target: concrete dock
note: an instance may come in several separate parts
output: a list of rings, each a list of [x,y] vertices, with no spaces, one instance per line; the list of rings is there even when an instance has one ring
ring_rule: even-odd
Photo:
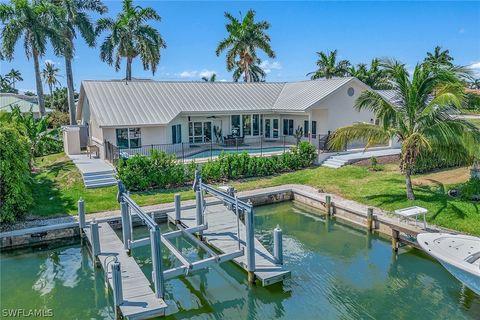
[[[156,298],[155,293],[152,291],[150,283],[136,262],[133,257],[128,256],[124,248],[124,245],[115,232],[107,222],[99,223],[100,253],[97,258],[108,277],[109,285],[113,290],[111,271],[108,267],[108,262],[117,258],[121,265],[121,273],[123,293],[123,303],[119,306],[122,316],[127,319],[148,319],[165,315],[165,310],[167,306],[163,299]],[[88,240],[91,240],[91,228],[84,228]]]

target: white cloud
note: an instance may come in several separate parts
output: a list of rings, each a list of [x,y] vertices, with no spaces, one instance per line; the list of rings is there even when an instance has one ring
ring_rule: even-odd
[[[192,78],[197,76],[198,75],[198,71],[184,71],[178,74],[178,76],[182,78]]]
[[[210,77],[217,72],[213,70],[203,69],[199,71],[197,70],[186,70],[180,73],[177,73],[176,75],[181,78],[193,78]]]
[[[221,79],[217,81],[221,82],[226,82],[229,80],[225,79]]]
[[[265,60],[260,63],[260,67],[268,74],[269,73],[273,70],[278,70],[282,69],[282,68],[281,64],[277,61],[273,61],[271,62],[267,60]]]
[[[205,77],[209,78],[214,74],[216,74],[216,71],[212,70],[203,69],[203,70],[199,72],[199,76],[201,77]]]
[[[473,70],[473,72],[477,75],[475,76],[480,76],[480,60],[479,62],[475,62],[470,65],[469,68]]]

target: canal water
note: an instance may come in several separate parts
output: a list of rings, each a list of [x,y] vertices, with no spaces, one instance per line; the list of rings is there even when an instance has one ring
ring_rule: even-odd
[[[272,250],[272,230],[278,223],[284,232],[284,252],[285,262],[293,276],[283,284],[272,285],[266,288],[248,285],[245,272],[230,262],[189,276],[168,280],[166,285],[169,319],[480,319],[480,298],[456,280],[438,263],[417,249],[403,250],[397,256],[392,253],[389,241],[339,221],[328,220],[320,213],[311,208],[292,203],[283,203],[256,208],[255,222],[256,234],[268,249]],[[113,319],[112,297],[105,288],[103,271],[95,270],[85,247],[79,244],[53,248],[34,249],[2,253],[0,263],[0,296],[1,318],[9,319],[5,312],[20,309],[26,311],[44,309],[52,313],[55,319]],[[134,251],[135,258],[149,279],[152,271],[149,248],[139,248]],[[191,261],[199,259],[205,254],[181,237],[175,243]],[[166,268],[177,265],[177,261],[164,250],[163,262]],[[139,227],[136,231],[136,238],[146,234],[146,230]],[[170,227],[165,224],[161,227],[166,232]]]

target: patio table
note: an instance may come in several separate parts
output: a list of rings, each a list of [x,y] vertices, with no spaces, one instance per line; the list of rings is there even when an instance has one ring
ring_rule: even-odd
[[[426,214],[428,210],[422,207],[417,206],[413,206],[411,207],[395,210],[395,214],[399,217],[399,221],[400,223],[402,217],[405,219],[409,220],[410,218],[415,217],[415,226],[417,226],[417,218],[419,215],[423,215],[423,219],[424,229],[425,231],[427,229],[426,218]]]

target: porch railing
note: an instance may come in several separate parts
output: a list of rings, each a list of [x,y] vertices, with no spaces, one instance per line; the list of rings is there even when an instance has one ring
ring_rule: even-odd
[[[116,146],[109,141],[105,141],[105,158],[113,164],[120,158],[127,158],[136,154],[149,156],[153,150],[162,151],[168,154],[173,154],[179,161],[186,162],[195,161],[200,162],[215,158],[219,156],[221,152],[234,153],[248,152],[250,154],[260,156],[265,156],[285,153],[298,142],[294,136],[280,136],[276,138],[263,137],[247,138],[238,137],[220,141],[194,142],[188,142],[173,144],[153,144],[143,145],[137,148],[123,148]],[[299,141],[308,141],[314,145],[319,152],[328,152],[327,146],[330,135],[319,135],[311,134],[306,137],[302,137]]]

